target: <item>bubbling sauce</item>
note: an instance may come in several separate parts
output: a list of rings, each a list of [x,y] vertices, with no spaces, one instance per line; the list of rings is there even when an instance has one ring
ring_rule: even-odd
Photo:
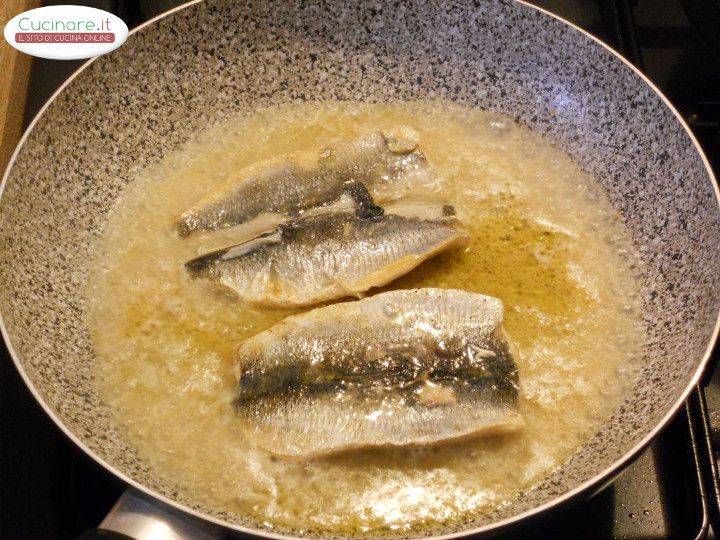
[[[142,172],[121,197],[97,245],[89,285],[89,323],[98,358],[96,370],[100,394],[115,413],[118,429],[146,463],[185,496],[232,519],[250,519],[267,526],[344,534],[406,532],[474,515],[508,502],[562,464],[610,416],[634,378],[643,336],[630,240],[598,186],[565,155],[546,140],[502,116],[439,101],[378,105],[329,102],[286,106],[235,118],[206,132],[174,154]],[[202,232],[181,240],[172,221],[212,187],[247,164],[288,152],[321,147],[329,142],[400,125],[414,128],[435,174],[427,185],[416,187],[418,195],[452,202],[473,236],[469,247],[440,255],[384,288],[444,287],[462,289],[498,297],[505,303],[505,328],[516,349],[521,385],[519,409],[526,423],[520,433],[423,449],[375,450],[304,462],[278,460],[257,447],[237,420],[231,404],[234,395],[233,352],[240,341],[276,323],[293,311],[251,307],[188,276],[182,264],[199,254],[233,244],[232,231]]]

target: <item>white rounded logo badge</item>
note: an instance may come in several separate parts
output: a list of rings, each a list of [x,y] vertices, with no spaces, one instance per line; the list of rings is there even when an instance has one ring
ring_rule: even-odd
[[[4,27],[4,37],[11,46],[24,53],[41,58],[65,60],[85,59],[105,54],[120,47],[128,37],[128,28],[122,19],[108,12],[94,8],[70,5],[55,5],[30,10],[13,17]]]

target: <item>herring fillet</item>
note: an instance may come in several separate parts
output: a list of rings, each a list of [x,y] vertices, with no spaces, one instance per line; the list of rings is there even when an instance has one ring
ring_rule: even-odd
[[[515,431],[523,425],[517,409],[519,377],[502,325],[503,305],[499,299],[465,291],[429,288],[386,292],[361,300],[331,305],[288,318],[243,342],[236,353],[235,374],[239,386],[235,406],[239,418],[248,425],[258,445],[274,454],[294,458],[311,458],[353,449],[425,445]]]
[[[302,306],[347,296],[358,295],[371,288],[383,285],[406,273],[437,253],[467,241],[467,233],[449,205],[407,202],[388,206],[384,210],[373,206],[357,212],[349,211],[315,215],[287,222],[270,231],[244,243],[204,255],[185,264],[192,277],[206,278],[231,290],[242,299],[253,304],[269,306]],[[373,213],[373,209],[381,211],[380,215]]]
[[[187,236],[197,230],[213,230],[242,224],[265,214],[276,215],[292,215],[307,209],[329,203],[340,197],[348,183],[361,182],[373,192],[373,186],[397,181],[407,172],[426,167],[425,157],[412,138],[376,132],[320,150],[299,152],[255,163],[243,169],[180,216],[175,224],[180,236]]]

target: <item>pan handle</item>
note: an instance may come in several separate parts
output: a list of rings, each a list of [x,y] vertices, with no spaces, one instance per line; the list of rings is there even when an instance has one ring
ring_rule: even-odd
[[[128,488],[103,520],[98,528],[87,532],[80,536],[77,540],[218,540],[226,537],[221,528],[185,514],[170,509],[133,488]]]

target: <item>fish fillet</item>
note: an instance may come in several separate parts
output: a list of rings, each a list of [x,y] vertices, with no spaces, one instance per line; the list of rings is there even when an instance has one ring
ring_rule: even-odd
[[[290,317],[240,344],[234,365],[239,390],[235,404],[239,417],[247,423],[258,445],[274,454],[294,458],[310,458],[359,448],[427,445],[515,431],[523,425],[517,409],[519,375],[503,328],[503,304],[499,299],[463,291],[428,288],[387,292],[362,300],[336,304]]]
[[[207,254],[186,263],[186,267],[192,276],[206,278],[234,291],[241,299],[259,305],[286,307],[307,305],[347,296],[358,296],[372,287],[381,286],[406,273],[437,253],[466,242],[467,234],[451,206],[427,203],[406,202],[388,206],[384,210],[371,204],[359,205],[358,210],[316,215],[287,222],[268,232],[243,243]]]
[[[405,129],[394,132],[366,134],[351,141],[314,151],[299,152],[270,159],[248,166],[206,196],[177,220],[176,227],[180,236],[186,236],[198,230],[212,230],[239,225],[265,215],[296,215],[307,209],[330,203],[340,197],[348,184],[359,182],[365,184],[374,196],[381,195],[383,188],[402,179],[410,172],[424,169],[427,161],[418,146],[415,134]]]

